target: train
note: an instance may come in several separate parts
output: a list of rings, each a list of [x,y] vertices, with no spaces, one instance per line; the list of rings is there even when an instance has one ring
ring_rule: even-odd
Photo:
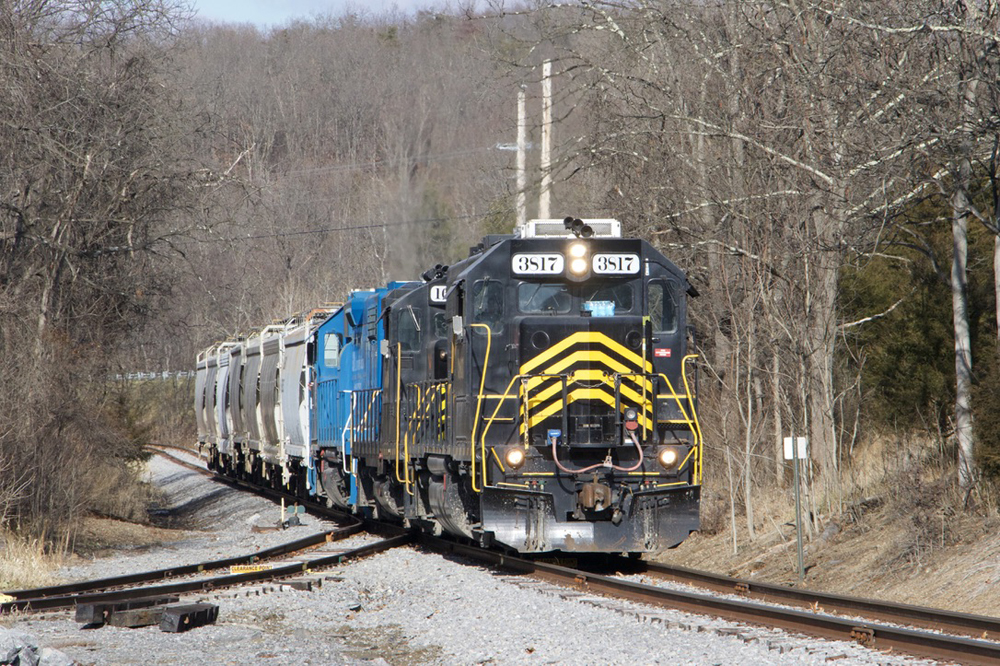
[[[648,553],[677,546],[699,527],[703,440],[697,410],[697,364],[687,314],[688,299],[698,295],[683,271],[644,239],[624,237],[618,219],[531,220],[510,234],[485,236],[458,264],[432,266],[417,279],[351,291],[343,303],[329,304],[208,347],[197,355],[194,403],[199,445],[216,474],[283,491],[374,520],[384,520],[517,553]]]

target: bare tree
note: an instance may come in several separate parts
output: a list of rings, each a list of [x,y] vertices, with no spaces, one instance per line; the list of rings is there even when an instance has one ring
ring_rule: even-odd
[[[151,268],[150,259],[206,180],[185,154],[174,98],[162,84],[161,73],[182,10],[171,3],[154,0],[127,2],[34,0],[0,2],[0,82],[5,92],[5,112],[0,124],[0,328],[2,399],[12,426],[0,436],[0,457],[14,462],[0,478],[0,487],[10,492],[28,484],[13,505],[13,519],[49,536],[66,533],[75,517],[98,499],[100,479],[110,469],[124,469],[139,455],[118,430],[101,387],[109,356],[129,331],[142,324],[152,297],[160,290],[160,277]]]
[[[742,414],[738,437],[746,464],[755,464],[755,427],[762,417],[772,426],[775,459],[781,428],[810,436],[813,467],[826,492],[820,498],[834,506],[840,497],[839,470],[845,448],[856,440],[856,416],[838,414],[857,378],[838,378],[839,290],[841,267],[876,250],[888,216],[913,202],[907,195],[927,175],[916,172],[939,143],[930,106],[938,102],[951,76],[942,60],[942,26],[950,20],[928,3],[822,3],[803,0],[769,3],[746,1],[712,4],[595,1],[585,7],[543,6],[528,13],[537,17],[538,34],[525,36],[554,51],[560,81],[572,80],[593,127],[577,141],[576,170],[606,174],[606,203],[686,263],[705,297],[702,344],[722,395],[712,422],[727,425],[733,414]],[[754,390],[755,376],[775,383],[770,391]]]

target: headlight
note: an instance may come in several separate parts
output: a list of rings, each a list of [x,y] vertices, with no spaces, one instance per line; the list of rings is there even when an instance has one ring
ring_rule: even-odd
[[[505,460],[508,466],[514,469],[520,468],[525,463],[525,450],[519,447],[510,447],[505,453]]]
[[[587,260],[583,258],[574,258],[570,263],[570,270],[573,274],[578,275],[582,275],[586,273],[588,267]]]
[[[581,258],[585,256],[586,252],[586,245],[583,243],[575,243],[570,246],[569,253],[571,257],[576,258]]]
[[[674,469],[680,461],[680,450],[676,447],[663,447],[658,454],[658,461],[662,467],[668,470]]]

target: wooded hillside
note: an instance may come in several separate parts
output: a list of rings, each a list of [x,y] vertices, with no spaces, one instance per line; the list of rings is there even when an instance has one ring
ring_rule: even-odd
[[[526,87],[533,145],[538,146],[542,62],[552,60],[555,127],[552,215],[619,218],[628,233],[647,238],[689,273],[701,296],[691,305],[699,353],[709,492],[739,504],[753,538],[757,490],[787,483],[779,442],[789,434],[810,436],[813,515],[836,512],[862,489],[859,462],[882,441],[906,442],[907,464],[942,479],[957,507],[981,506],[1000,467],[1000,370],[997,366],[1000,236],[997,229],[1000,11],[993,2],[592,2],[584,6],[529,3],[481,13],[343,14],[271,29],[194,22],[184,4],[170,0],[0,0],[0,75],[9,100],[0,129],[2,403],[8,418],[0,436],[0,522],[49,537],[71,534],[74,517],[91,510],[128,513],[112,497],[132,474],[152,427],[130,391],[106,380],[119,371],[189,369],[201,347],[389,279],[415,278],[421,268],[458,259],[485,233],[509,232],[514,226],[516,93]],[[534,216],[540,179],[537,149],[529,151],[528,215]]]

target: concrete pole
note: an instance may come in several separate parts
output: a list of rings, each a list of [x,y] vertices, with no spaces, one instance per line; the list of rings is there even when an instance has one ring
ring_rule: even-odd
[[[551,105],[552,86],[551,75],[551,61],[545,61],[543,65],[542,92],[542,124],[541,147],[541,181],[538,218],[546,219],[550,218],[550,192],[551,184],[550,163],[552,118]]]
[[[516,190],[516,202],[517,228],[524,228],[527,220],[526,209],[526,128],[525,91],[523,85],[518,92],[517,102],[518,108],[517,131]]]

